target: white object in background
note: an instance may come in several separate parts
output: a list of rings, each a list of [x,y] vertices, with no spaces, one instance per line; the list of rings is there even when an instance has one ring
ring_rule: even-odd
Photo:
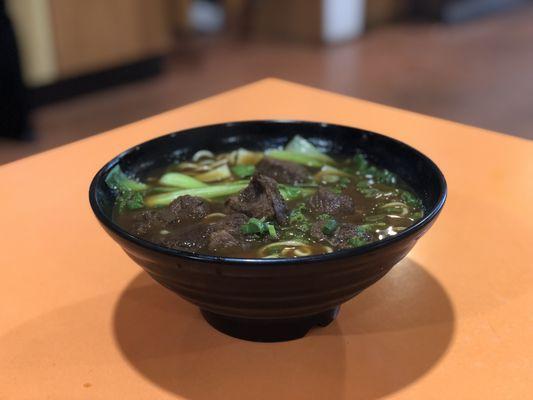
[[[188,21],[191,28],[196,31],[202,33],[215,33],[221,31],[224,25],[225,16],[224,11],[220,5],[204,0],[193,0],[189,8],[188,15]]]
[[[366,0],[322,0],[322,40],[327,43],[331,43],[353,39],[358,37],[364,31],[365,19],[365,10]]]
[[[53,33],[52,21],[49,8],[50,6],[48,0],[8,0],[7,4],[9,14],[13,23],[19,48],[23,74],[25,83],[29,86],[33,87],[47,84],[56,80],[58,75],[58,71]]]

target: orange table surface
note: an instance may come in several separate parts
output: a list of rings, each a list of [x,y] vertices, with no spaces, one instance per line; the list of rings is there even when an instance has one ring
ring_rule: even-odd
[[[0,399],[190,399],[195,400],[240,399],[533,399],[533,217],[533,142],[330,93],[274,79],[267,79],[133,124],[0,167],[0,267]],[[87,193],[91,178],[104,163],[122,150],[158,135],[195,126],[226,121],[272,118],[323,121],[359,127],[400,139],[425,153],[441,167],[449,183],[449,199],[437,223],[408,255],[385,278],[343,306],[337,320],[328,327],[314,330],[302,340],[275,344],[250,343],[225,336],[206,324],[197,309],[150,280],[103,231],[90,210]]]

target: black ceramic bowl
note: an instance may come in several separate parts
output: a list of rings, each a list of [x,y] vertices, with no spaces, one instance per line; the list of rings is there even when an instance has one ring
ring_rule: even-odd
[[[381,135],[353,128],[322,123],[287,121],[252,121],[205,126],[163,136],[131,148],[107,163],[95,176],[90,187],[90,204],[97,218],[113,239],[121,245],[125,252],[155,280],[200,308],[206,320],[217,329],[235,337],[258,341],[279,341],[303,337],[314,325],[325,326],[335,318],[341,305],[381,278],[410,251],[417,241],[432,225],[443,206],[446,196],[446,181],[437,166],[423,154],[401,142]],[[395,236],[354,249],[338,251],[328,254],[289,259],[248,259],[213,256],[169,249],[144,240],[127,232],[113,222],[111,216],[115,194],[105,184],[106,174],[118,163],[125,172],[141,179],[153,168],[164,166],[175,160],[191,157],[198,149],[210,149],[217,152],[231,151],[239,147],[260,150],[285,144],[294,134],[300,134],[334,155],[353,155],[358,149],[366,153],[371,161],[396,173],[410,185],[422,199],[426,215],[417,223]]]

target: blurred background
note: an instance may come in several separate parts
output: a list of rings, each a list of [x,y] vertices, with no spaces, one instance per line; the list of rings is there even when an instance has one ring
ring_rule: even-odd
[[[526,0],[0,0],[0,164],[98,133],[266,77],[276,77],[368,100],[527,138],[533,139],[533,1]]]

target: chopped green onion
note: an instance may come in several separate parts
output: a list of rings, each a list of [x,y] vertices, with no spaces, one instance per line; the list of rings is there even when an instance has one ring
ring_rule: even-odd
[[[322,228],[322,232],[326,235],[330,236],[333,235],[333,234],[337,228],[338,224],[336,220],[334,219],[328,219],[324,224]]]
[[[332,219],[332,218],[329,214],[325,213],[319,215],[318,214],[317,219],[322,221],[326,221],[330,219]]]
[[[278,185],[278,188],[282,196],[286,201],[295,200],[304,197],[308,196],[315,192],[315,188],[308,188],[300,187],[285,185]]]
[[[275,227],[272,223],[265,221],[265,218],[258,219],[251,217],[246,224],[241,225],[241,232],[245,234],[257,234],[262,235],[267,233],[273,238],[277,238],[277,235]]]
[[[241,226],[241,232],[245,233],[246,234],[263,233],[264,229],[266,229],[265,225],[264,218],[260,219],[254,218],[250,218],[249,221]]]
[[[308,223],[308,218],[303,213],[307,211],[306,210],[305,204],[301,203],[293,209],[290,214],[289,219],[289,224],[292,225],[300,224],[304,223]]]
[[[253,175],[255,171],[255,166],[253,165],[248,165],[240,164],[232,167],[231,170],[233,174],[240,178],[244,178],[249,177]]]
[[[159,182],[161,185],[174,187],[178,188],[187,189],[203,187],[207,186],[207,184],[203,182],[188,175],[176,172],[167,172],[160,178]]]

